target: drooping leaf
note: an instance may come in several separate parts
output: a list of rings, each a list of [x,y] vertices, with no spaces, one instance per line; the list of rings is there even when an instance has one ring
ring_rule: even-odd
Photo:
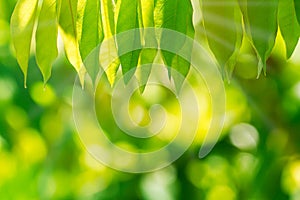
[[[77,33],[76,23],[77,15],[77,6],[78,0],[62,0],[60,6],[59,11],[60,9],[59,20],[60,32],[61,34],[65,49],[66,55],[71,64],[72,64],[78,73],[81,84],[83,85],[84,81],[84,77],[86,72],[85,68],[83,64],[79,49],[79,43]]]
[[[298,22],[299,26],[300,24],[300,1],[298,0],[294,0],[295,9]]]
[[[80,42],[80,51],[83,59],[85,59],[88,54],[102,41],[104,37],[103,32],[101,17],[100,10],[100,1],[90,0],[86,0],[86,5],[84,11],[82,27],[82,34]]]
[[[294,1],[292,0],[279,0],[278,19],[280,30],[285,42],[286,48],[286,58],[290,58],[298,42],[298,41],[300,34],[300,29],[299,25],[297,21],[297,18],[294,7],[295,9]]]
[[[24,85],[26,88],[26,84],[28,65],[28,59],[29,61],[31,43],[33,30],[35,21],[37,8],[38,0],[19,0],[16,5],[11,18],[11,34],[13,43],[16,53],[16,57],[22,71],[24,75]]]
[[[102,16],[104,31],[104,36],[106,37],[110,37],[114,35],[115,33],[115,21],[114,17],[115,13],[115,6],[112,0],[101,0],[101,11],[103,18]]]
[[[192,38],[194,37],[194,29],[192,21],[193,17],[193,8],[190,0],[156,0],[155,17],[155,26],[161,28],[170,29],[186,35]],[[184,77],[188,73],[190,66],[190,62],[182,62],[177,59],[173,62],[175,55],[176,54],[163,50],[162,53],[165,63],[169,66],[178,70]],[[160,45],[162,46],[170,44],[174,44],[172,49],[177,52],[185,45],[185,41],[182,37],[174,38],[169,37],[166,31],[162,31],[160,41]],[[175,84],[180,85],[182,83],[178,83],[175,79]],[[169,75],[171,75],[171,71],[169,71]]]
[[[82,33],[80,43],[80,50],[82,58],[85,62],[85,64],[87,71],[91,77],[93,81],[95,81],[97,77],[97,75],[99,71],[99,53],[96,53],[99,52],[95,49],[100,43],[104,37],[101,17],[100,8],[100,1],[88,0],[87,0],[85,5],[83,18],[82,25]],[[85,60],[90,53],[94,54],[88,59],[90,60]],[[93,50],[97,51],[97,52],[93,53],[92,52]]]
[[[211,50],[215,56],[221,68],[226,70],[227,78],[230,78],[232,72],[235,64],[235,59],[240,47],[242,39],[242,24],[241,15],[238,4],[237,0],[220,1],[218,0],[202,0],[203,20],[207,38]]]
[[[82,36],[83,20],[85,13],[85,9],[87,2],[87,0],[77,0],[78,2],[77,1],[76,14],[76,31],[78,40],[79,42]]]
[[[130,30],[134,29],[139,28],[138,11],[138,0],[119,0],[120,4],[116,27],[116,33],[118,34]],[[124,75],[130,71],[130,74],[126,75],[124,78],[125,83],[128,83],[130,79],[134,74],[135,70],[134,70],[137,66],[139,57],[141,50],[137,49],[126,53],[122,55],[119,54],[122,68],[122,71]],[[133,34],[126,38],[117,38],[118,51],[119,53],[123,51],[123,49],[135,49],[136,45],[137,44],[141,43],[141,38],[140,31],[132,31]]]
[[[245,30],[248,35],[251,35],[249,28],[250,27],[249,25],[247,13],[247,1],[249,0],[238,0],[239,6],[242,13],[243,23],[244,21],[244,26]]]
[[[174,56],[172,64],[172,70],[173,68],[176,72],[175,73],[171,71],[170,75],[171,74],[172,75],[175,85],[177,91],[180,91],[185,78],[188,74],[190,67],[191,56],[188,56],[187,60],[177,54],[177,55]],[[185,41],[185,42],[179,51],[180,53],[181,51],[183,55],[191,55],[192,50],[194,45],[189,42]],[[195,35],[193,24],[189,25],[191,26],[187,26],[187,29],[186,36],[192,38],[190,39],[194,39],[194,33]],[[193,17],[191,16],[187,19],[188,21],[190,17]]]
[[[56,58],[58,54],[57,45],[57,41],[58,27],[56,11],[56,0],[43,0],[43,1],[38,21],[36,36],[36,57],[37,63],[40,69],[44,79],[45,84],[51,75],[52,63]]]
[[[153,44],[156,48],[157,46],[156,36],[152,29],[148,29],[146,28],[154,27],[154,0],[140,0],[139,8],[138,10],[140,25],[141,28],[145,28],[142,32],[142,44],[146,46],[149,46]],[[157,48],[153,49],[147,49],[145,48],[141,50],[139,64],[140,66],[153,63],[155,58],[157,54]],[[147,83],[147,81],[151,72],[151,67],[145,67],[141,70],[137,69],[137,79],[138,79],[140,83]],[[146,85],[142,84],[140,88],[142,93],[144,90]]]
[[[277,32],[278,25],[277,24],[277,20],[278,0],[267,0],[263,1],[259,0],[247,0],[247,18],[248,24],[245,24],[250,33],[250,37],[252,41],[253,45],[257,52],[259,60],[259,64],[258,75],[259,76],[263,68],[265,74],[266,72],[266,62],[271,53],[272,49],[273,49]]]
[[[115,16],[116,14],[114,2],[111,0],[101,0],[101,7],[102,21],[104,36],[104,40],[105,40],[109,39],[107,43],[104,43],[105,46],[101,46],[100,63],[104,66],[108,65],[106,69],[104,69],[111,85],[113,85],[116,77],[116,74],[120,64],[120,61],[117,55],[117,50],[115,42],[112,38],[115,34]]]

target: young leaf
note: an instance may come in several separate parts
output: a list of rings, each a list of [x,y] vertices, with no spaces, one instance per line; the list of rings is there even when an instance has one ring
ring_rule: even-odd
[[[286,48],[286,55],[287,59],[290,58],[298,42],[298,41],[300,34],[300,28],[297,19],[294,7],[294,1],[292,0],[279,0],[278,18],[280,30],[285,42]]]
[[[227,78],[230,78],[232,72],[235,64],[235,58],[239,50],[241,44],[242,38],[242,26],[241,15],[238,4],[237,0],[232,0],[224,1],[220,2],[219,0],[202,0],[203,20],[207,38],[208,40],[209,46],[219,64],[222,69],[226,69]]]
[[[44,83],[47,82],[51,75],[52,64],[58,55],[57,44],[58,25],[56,15],[56,0],[43,0],[42,6],[39,17],[36,35],[36,60],[44,79]]]
[[[192,38],[194,37],[193,16],[193,8],[190,0],[156,0],[155,19],[156,27],[159,27],[173,30],[186,35]],[[190,62],[182,62],[177,59],[173,62],[175,54],[167,51],[162,50],[162,54],[165,61],[166,65],[170,66],[175,69],[179,70],[179,71],[184,77],[189,72]],[[162,46],[170,44],[174,44],[174,51],[178,51],[184,46],[185,42],[181,37],[175,38],[170,38],[164,30],[161,35],[160,44]],[[178,83],[175,79],[175,84],[180,85],[182,83]],[[169,76],[171,73],[169,70]]]
[[[77,6],[78,0],[63,0],[61,1],[59,18],[60,32],[64,43],[65,49],[66,54],[70,62],[74,67],[78,73],[81,84],[83,85],[84,81],[84,78],[86,71],[83,65],[83,64],[79,49],[79,44],[77,34],[76,22],[77,12]]]
[[[104,37],[101,19],[100,8],[100,1],[90,0],[86,0],[86,5],[84,11],[82,27],[82,34],[80,42],[80,51],[83,59],[85,59],[88,54],[102,41]]]
[[[138,10],[140,25],[141,28],[145,28],[154,27],[154,0],[140,0],[139,3],[139,8]],[[155,49],[142,49],[140,54],[139,65],[152,64],[157,54],[157,48]],[[157,47],[157,43],[155,35],[156,34],[151,31],[152,30],[146,29],[142,31],[142,43],[146,46],[148,46],[148,44],[155,44],[156,48]],[[139,67],[137,70],[137,79],[138,79],[140,83],[146,83],[148,79],[151,72],[151,67],[147,67],[145,68],[141,68],[144,70],[139,70]],[[145,89],[145,85],[142,85],[140,89],[142,93]]]
[[[259,57],[259,62],[258,77],[260,74],[263,68],[266,74],[266,62],[271,53],[274,46],[275,40],[277,33],[277,18],[278,0],[267,0],[263,1],[259,0],[247,0],[247,14],[248,24],[246,24],[250,33],[250,37]]]
[[[137,15],[138,9],[138,1],[140,0],[120,0],[120,4],[117,23],[116,28],[116,34],[120,33],[137,28],[139,28],[138,13]],[[122,67],[122,71],[124,75],[128,72],[132,73],[128,75],[124,78],[125,83],[128,83],[130,79],[133,75],[135,70],[131,71],[131,70],[136,68],[138,64],[138,61],[141,50],[137,49],[120,56],[121,65]],[[117,38],[118,52],[122,52],[124,48],[128,48],[131,49],[135,48],[136,44],[142,43],[141,42],[141,40],[140,31],[134,31],[132,35],[129,37],[125,39],[126,38]]]
[[[24,85],[26,88],[26,84],[28,65],[28,59],[29,61],[31,43],[33,30],[35,21],[38,2],[38,0],[19,0],[16,5],[11,18],[11,34],[14,47],[16,51],[16,57],[22,71],[24,75]]]
[[[104,36],[104,40],[108,39],[114,36],[115,34],[115,6],[112,0],[101,0],[101,8],[102,20]],[[120,64],[120,61],[118,57],[117,59],[117,49],[114,41],[114,44],[111,44],[105,43],[106,46],[101,46],[102,51],[104,49],[106,53],[106,55],[100,55],[100,64],[105,64],[103,63],[110,62],[112,58],[114,62],[108,63],[109,64],[107,69],[105,69],[105,72],[111,85],[113,85],[114,82],[116,77],[116,74]]]
[[[85,8],[87,3],[87,0],[77,0],[76,15],[76,32],[78,40],[79,42],[82,36],[82,32],[83,20],[85,12]]]
[[[85,60],[88,55],[91,54],[103,39],[104,38],[101,18],[100,9],[100,1],[88,0],[87,0],[85,5],[83,18],[82,25],[82,34],[80,42],[80,49],[81,55],[85,63],[86,68],[93,81],[95,81],[97,77],[97,75],[99,71],[99,53],[94,53],[90,57],[88,61]]]
[[[188,74],[190,68],[190,64],[191,56],[188,57],[187,60],[178,55],[175,55],[172,62],[172,70],[173,68],[176,72],[175,73],[171,71],[170,74],[172,75],[175,85],[177,91],[180,91],[185,78]],[[184,42],[184,43],[179,52],[183,52],[184,55],[191,55],[193,44],[192,44],[188,42]],[[189,25],[191,26],[187,26],[187,28],[186,35],[191,38],[193,39],[195,34],[193,24]],[[187,23],[189,23],[190,20],[188,16]],[[190,21],[191,24],[193,22],[191,21]]]

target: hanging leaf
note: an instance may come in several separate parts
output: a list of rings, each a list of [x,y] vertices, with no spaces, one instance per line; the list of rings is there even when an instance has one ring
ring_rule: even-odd
[[[266,62],[271,53],[275,43],[275,39],[277,34],[277,18],[278,0],[267,0],[263,1],[259,0],[247,0],[247,14],[248,24],[246,24],[247,28],[245,28],[249,30],[250,37],[259,57],[259,62],[258,77],[263,69],[266,74]]]
[[[100,1],[88,0],[87,0],[85,5],[83,18],[82,25],[82,34],[80,42],[80,50],[82,58],[85,62],[85,64],[87,71],[91,77],[94,82],[96,81],[97,75],[99,71],[99,49],[95,49],[100,43],[103,39],[104,37],[101,18],[100,9]],[[87,60],[89,61],[85,60],[90,53],[94,54]],[[93,53],[92,52],[93,50],[97,52]]]
[[[85,9],[87,2],[87,0],[77,0],[78,2],[77,1],[76,14],[76,32],[78,40],[79,42],[82,36],[83,20],[85,13]]]
[[[292,0],[279,0],[278,18],[280,30],[285,42],[286,48],[286,55],[287,59],[290,58],[298,42],[298,41],[300,34],[300,28],[297,19],[294,7],[294,1]]]
[[[156,40],[155,33],[153,33],[153,29],[150,30],[146,28],[153,27],[154,27],[154,0],[140,0],[139,8],[138,10],[140,25],[141,28],[145,28],[142,32],[142,43],[146,46],[150,46],[154,44],[156,48],[154,49],[147,49],[145,48],[141,50],[139,64],[140,65],[152,64],[157,54],[157,42]],[[139,67],[137,70],[137,78],[139,81],[139,83],[147,83],[147,81],[151,72],[151,67],[144,67],[143,70],[139,70]],[[143,92],[145,88],[146,84],[142,84],[140,88],[141,92]]]
[[[192,38],[194,37],[194,29],[192,21],[193,17],[193,8],[190,0],[156,0],[155,19],[156,27],[162,27],[160,28],[170,29],[186,35]],[[173,61],[175,54],[164,50],[163,49],[162,53],[165,63],[169,66],[177,70],[184,76],[188,73],[190,66],[190,62],[184,62],[178,61],[183,58],[176,59],[174,63]],[[185,41],[182,37],[174,38],[170,38],[164,30],[161,34],[160,43],[162,47],[169,44],[174,44],[173,49],[175,52],[179,52],[179,50],[185,45]],[[181,81],[177,82],[174,78],[176,84],[179,86]],[[171,76],[171,71],[169,71],[169,75]]]
[[[299,26],[300,24],[300,1],[298,0],[294,0],[294,4],[297,18],[298,22]]]
[[[237,54],[239,51],[242,39],[242,27],[241,14],[239,8],[238,2],[235,0],[222,1],[216,0],[202,0],[203,20],[207,38],[211,50],[215,56],[221,68],[226,70],[226,74],[228,79],[229,79],[232,73],[234,67]]]
[[[175,73],[171,71],[170,75],[171,74],[172,75],[175,85],[177,91],[180,91],[185,78],[188,74],[190,68],[190,64],[191,56],[188,57],[187,60],[184,58],[183,58],[177,54],[177,55],[174,56],[172,64],[172,69],[176,70],[175,71]],[[185,42],[184,44],[179,51],[183,53],[183,55],[187,55],[191,55],[192,50],[194,45],[189,42]],[[186,36],[191,37],[191,39],[193,39],[195,34],[193,25],[192,24],[189,26],[187,26],[187,29]],[[191,17],[188,17],[187,22],[187,23],[192,19],[188,19]]]
[[[120,63],[115,42],[112,38],[115,34],[115,16],[117,12],[115,12],[115,6],[112,0],[101,0],[101,7],[102,21],[104,36],[104,40],[110,39],[109,42],[103,44],[106,46],[101,46],[100,63],[104,66],[108,65],[107,69],[104,69],[111,85],[113,85],[115,81],[117,71],[119,67]],[[110,61],[113,60],[112,62]]]
[[[16,53],[16,57],[22,71],[24,75],[24,85],[26,88],[26,84],[28,65],[28,59],[29,61],[31,43],[33,30],[35,21],[38,2],[38,0],[19,0],[16,5],[11,18],[11,34],[13,43]]]
[[[248,35],[251,35],[249,28],[250,27],[249,25],[247,13],[247,1],[249,0],[238,0],[239,6],[242,13],[243,23],[244,21],[244,26],[245,30]]]
[[[82,34],[80,44],[80,51],[83,59],[85,59],[88,54],[96,47],[97,47],[104,37],[101,19],[100,8],[100,3],[99,1],[91,0],[87,0],[86,5],[84,11],[82,27]]]
[[[138,0],[120,0],[120,4],[117,23],[116,28],[116,33],[118,34],[132,29],[139,28],[138,13],[137,15],[138,9]],[[126,75],[124,78],[125,83],[128,83],[131,78],[134,74],[135,70],[134,70],[137,66],[139,57],[141,50],[137,49],[124,54],[120,56],[121,65],[122,67],[122,71],[124,75],[130,71],[130,74]],[[140,31],[132,31],[133,34],[126,38],[117,38],[117,43],[119,55],[124,49],[135,49],[136,45],[141,44],[141,40]]]
[[[44,79],[44,83],[47,82],[51,75],[52,64],[58,55],[57,44],[58,25],[56,15],[56,0],[43,0],[42,6],[39,17],[36,35],[36,60]]]
[[[60,31],[63,41],[65,49],[66,54],[70,62],[74,67],[78,73],[80,81],[83,86],[84,83],[84,78],[86,71],[83,64],[79,49],[79,44],[78,40],[76,24],[77,14],[77,6],[78,0],[61,0],[59,19]]]

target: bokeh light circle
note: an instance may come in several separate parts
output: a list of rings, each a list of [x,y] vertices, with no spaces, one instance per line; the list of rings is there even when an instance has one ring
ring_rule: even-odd
[[[77,130],[81,140],[88,152],[94,156],[100,162],[116,170],[133,173],[140,173],[154,171],[170,165],[184,153],[192,143],[197,132],[199,113],[197,100],[192,87],[189,85],[188,81],[183,81],[183,85],[179,90],[167,77],[162,78],[156,74],[167,74],[168,66],[151,63],[148,65],[138,66],[141,73],[146,73],[151,66],[151,74],[148,82],[143,84],[154,84],[161,85],[169,89],[176,97],[180,105],[181,113],[181,125],[176,137],[165,146],[157,150],[149,152],[131,152],[121,148],[110,141],[106,135],[97,118],[95,106],[95,93],[98,82],[105,73],[109,65],[119,57],[129,52],[140,49],[157,49],[167,51],[175,54],[183,58],[189,62],[196,72],[203,77],[211,98],[212,112],[211,124],[200,150],[199,157],[205,157],[212,149],[216,143],[219,137],[223,127],[225,115],[225,104],[226,96],[222,77],[216,65],[212,60],[210,56],[199,43],[183,34],[169,29],[151,28],[145,29],[135,29],[118,34],[111,38],[105,40],[96,48],[95,48],[85,60],[84,64],[89,73],[85,77],[85,85],[83,90],[78,79],[75,82],[73,90],[73,114]],[[159,129],[149,133],[149,127],[140,127],[133,122],[130,127],[123,123],[123,119],[130,119],[128,104],[130,97],[140,86],[134,77],[130,79],[135,70],[133,69],[120,78],[111,89],[112,99],[112,110],[114,119],[119,127],[130,136],[142,138],[146,138],[154,136]],[[165,38],[173,38],[179,41],[184,41],[185,45],[192,47],[192,52],[188,49],[179,49],[173,43],[161,41],[159,45],[152,39],[157,37],[163,33]],[[116,44],[116,41],[123,46],[116,55],[105,56],[106,60],[100,59],[99,63],[95,60],[95,56],[101,57],[101,54],[105,54],[106,48]],[[141,46],[141,44],[132,44],[131,39],[136,33],[143,31],[148,32],[145,39],[146,43]],[[178,78],[184,80],[181,74],[172,69],[172,73]],[[165,111],[160,106],[154,106],[153,110]],[[188,100],[181,96],[188,93]],[[164,117],[161,120],[160,126],[164,125]],[[124,80],[131,80],[125,85]],[[152,119],[150,124],[155,123],[155,119]],[[94,78],[96,73],[97,79]]]

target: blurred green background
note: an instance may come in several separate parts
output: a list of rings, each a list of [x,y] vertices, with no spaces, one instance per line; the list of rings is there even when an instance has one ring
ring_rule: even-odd
[[[0,195],[0,199],[144,199],[148,200],[197,199],[219,200],[244,199],[300,199],[300,44],[290,60],[286,61],[283,42],[280,33],[271,57],[268,61],[268,72],[266,77],[262,76],[256,81],[257,60],[253,50],[246,39],[237,63],[233,78],[230,83],[225,82],[227,98],[226,117],[225,127],[220,140],[210,154],[202,160],[198,158],[199,147],[210,120],[209,103],[205,95],[201,102],[202,107],[200,125],[197,138],[191,148],[179,159],[169,167],[152,173],[140,174],[130,174],[115,171],[99,163],[86,152],[77,135],[72,116],[72,88],[76,74],[62,53],[55,63],[50,81],[44,88],[42,77],[36,65],[33,54],[29,64],[28,89],[23,87],[23,76],[15,59],[9,33],[9,19],[16,0],[0,1]],[[167,91],[156,87],[154,98],[167,107],[171,117],[176,114],[176,98],[171,98]],[[132,116],[142,124],[147,124],[146,110],[149,102],[132,100],[131,108],[137,113]],[[172,136],[166,135],[148,142],[145,148],[156,148],[171,140]],[[117,138],[112,117],[108,117],[103,123],[112,139]],[[138,141],[125,138],[117,142],[121,146],[131,148],[140,148]],[[108,99],[104,89],[101,98]],[[189,77],[193,80],[193,72]]]

